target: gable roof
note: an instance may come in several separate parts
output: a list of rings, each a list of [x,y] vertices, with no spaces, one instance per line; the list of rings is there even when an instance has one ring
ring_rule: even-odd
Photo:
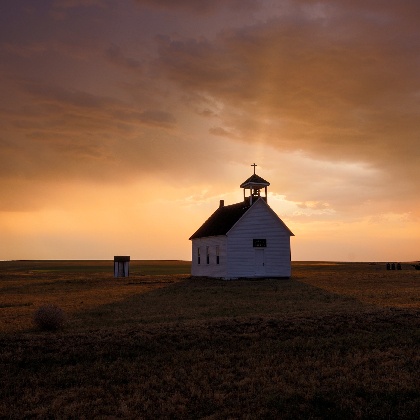
[[[189,239],[193,239],[211,236],[226,235],[251,207],[246,201],[218,208],[203,224]],[[291,230],[287,226],[263,199],[260,198],[251,205],[254,205],[261,202],[262,204],[266,206],[269,210],[288,232],[291,236],[295,236]]]
[[[189,239],[192,239],[204,237],[222,235],[226,235],[235,224],[246,212],[250,207],[248,203],[244,202],[240,202],[232,205],[229,205],[218,208],[203,224]]]

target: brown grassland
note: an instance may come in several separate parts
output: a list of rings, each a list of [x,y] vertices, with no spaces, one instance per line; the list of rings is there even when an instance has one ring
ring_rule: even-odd
[[[113,279],[112,261],[14,261],[0,263],[0,418],[33,418],[226,419],[294,419],[298,418],[365,419],[417,419],[420,411],[420,272],[405,263],[402,271],[386,271],[384,264],[352,263],[293,263],[293,277],[288,280],[270,279],[224,281],[189,277],[189,262],[169,261],[132,261],[130,278]],[[32,315],[42,304],[55,304],[64,310],[67,319],[63,329],[53,332],[40,332],[32,323]]]

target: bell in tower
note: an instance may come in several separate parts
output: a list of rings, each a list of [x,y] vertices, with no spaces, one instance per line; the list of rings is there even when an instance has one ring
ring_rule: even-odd
[[[267,187],[271,184],[259,176],[255,172],[256,165],[255,162],[252,166],[254,167],[254,174],[241,184],[240,186],[244,191],[244,200],[247,204],[251,205],[260,198],[261,198],[267,202]],[[261,190],[264,189],[264,196],[261,196]],[[247,197],[247,190],[249,190],[249,194]]]

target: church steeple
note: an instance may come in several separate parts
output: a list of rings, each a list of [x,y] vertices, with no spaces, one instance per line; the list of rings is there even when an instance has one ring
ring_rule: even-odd
[[[254,169],[254,174],[241,184],[239,188],[243,188],[244,192],[244,201],[252,205],[255,201],[261,197],[263,199],[267,202],[267,187],[271,184],[259,176],[255,173],[255,169],[257,165],[255,163],[251,165]],[[261,190],[264,189],[264,197],[261,196]],[[246,196],[246,190],[249,190],[249,196]]]

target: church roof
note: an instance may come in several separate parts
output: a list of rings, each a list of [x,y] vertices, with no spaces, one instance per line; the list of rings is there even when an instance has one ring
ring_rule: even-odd
[[[192,239],[204,237],[222,235],[226,235],[235,224],[246,212],[250,207],[245,201],[231,205],[229,205],[218,208],[203,224],[189,239]]]
[[[250,188],[251,185],[256,186],[268,186],[271,184],[256,174],[254,174],[250,177],[240,185],[240,188]]]

